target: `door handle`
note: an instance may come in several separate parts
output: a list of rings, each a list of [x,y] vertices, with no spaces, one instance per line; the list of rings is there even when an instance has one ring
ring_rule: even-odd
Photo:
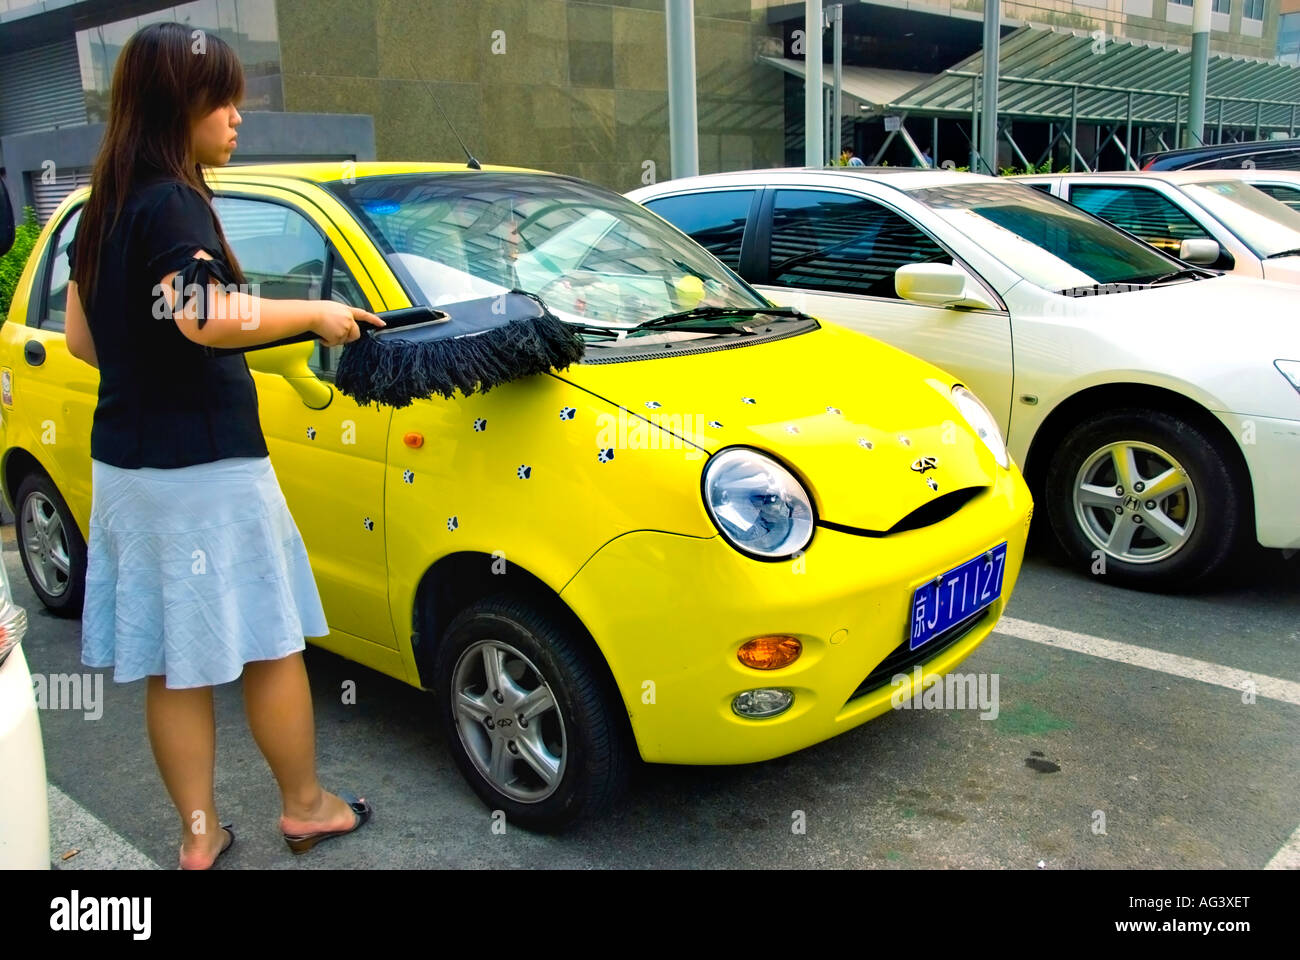
[[[24,355],[27,362],[32,366],[41,366],[45,360],[46,354],[43,344],[38,340],[33,339],[26,342],[24,348]]]

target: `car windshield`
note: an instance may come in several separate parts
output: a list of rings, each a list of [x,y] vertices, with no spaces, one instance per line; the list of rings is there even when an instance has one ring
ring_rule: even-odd
[[[994,181],[961,183],[911,189],[908,193],[1019,275],[1048,290],[1059,291],[1110,284],[1145,283],[1181,269],[1182,264],[1067,203],[1022,184]]]
[[[1209,179],[1182,185],[1182,189],[1234,233],[1260,258],[1300,249],[1300,213],[1246,182],[1234,179]]]
[[[753,309],[771,305],[702,247],[642,207],[600,187],[559,176],[488,171],[467,171],[367,177],[328,185],[351,209],[387,258],[414,301],[440,307],[455,315],[454,304],[520,289],[538,295],[559,318],[586,326],[630,327],[649,320],[702,307]],[[724,318],[699,319],[698,324],[716,323],[719,336],[729,331]]]

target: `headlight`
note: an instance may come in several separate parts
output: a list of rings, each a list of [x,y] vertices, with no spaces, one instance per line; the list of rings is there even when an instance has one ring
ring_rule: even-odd
[[[1300,361],[1294,360],[1285,360],[1279,359],[1274,362],[1275,366],[1297,391],[1300,391]]]
[[[715,455],[705,467],[703,478],[704,500],[711,518],[722,534],[736,549],[755,558],[767,560],[784,559],[803,549],[811,539],[813,528],[813,510],[808,493],[794,476],[774,459],[749,448],[730,448]]]
[[[951,394],[953,402],[973,429],[992,453],[1001,467],[1008,468],[1009,459],[1006,447],[995,419],[985,405],[969,390],[960,383],[952,388]]]
[[[23,638],[26,628],[26,614],[23,608],[13,603],[6,571],[2,563],[0,563],[0,665],[4,662],[12,650]]]

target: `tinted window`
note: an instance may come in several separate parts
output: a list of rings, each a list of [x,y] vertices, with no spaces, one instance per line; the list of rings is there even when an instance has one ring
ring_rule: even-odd
[[[1283,203],[1300,212],[1300,186],[1293,186],[1274,184],[1254,183],[1253,186],[1277,200]]]
[[[326,241],[309,219],[301,213],[282,204],[261,200],[222,196],[214,198],[214,205],[231,248],[250,284],[257,284],[256,295],[276,299],[319,299],[322,294],[326,259],[334,263],[330,280],[330,299],[368,309],[367,301],[336,255],[328,258]],[[343,346],[324,348],[318,343],[309,364],[319,375],[331,378]]]
[[[83,208],[79,207],[61,225],[54,243],[53,254],[45,300],[45,310],[39,320],[39,327],[63,332],[65,325],[67,298],[67,289],[70,278],[70,272],[68,262],[68,248],[75,235],[76,228]]]
[[[1070,201],[1084,210],[1113,223],[1157,247],[1175,255],[1179,253],[1181,240],[1209,238],[1209,234],[1197,223],[1170,200],[1148,187],[1076,185],[1070,187]]]
[[[646,207],[677,227],[707,249],[726,265],[739,272],[742,238],[755,191],[751,190],[735,190],[693,194],[655,199],[645,203]]]
[[[902,217],[869,199],[816,190],[781,190],[776,193],[773,215],[769,284],[895,298],[894,271],[908,263],[952,263],[951,257],[934,241]]]

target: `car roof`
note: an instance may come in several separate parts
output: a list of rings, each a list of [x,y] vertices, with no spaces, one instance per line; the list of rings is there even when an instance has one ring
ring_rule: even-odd
[[[229,179],[269,177],[299,179],[319,183],[341,180],[346,175],[358,178],[428,172],[474,172],[463,162],[367,161],[314,161],[258,164],[236,164],[219,167],[204,168],[204,174],[214,182]],[[548,174],[547,171],[518,167],[483,164],[482,171],[516,172],[523,174]]]
[[[1104,178],[1127,179],[1150,182],[1154,180],[1174,184],[1195,183],[1218,179],[1234,179],[1238,173],[1271,174],[1282,171],[1237,170],[1233,168],[1197,168],[1199,169],[1163,171],[1098,171],[1065,173],[1021,175],[1006,178],[1027,181],[1043,181],[1054,178],[1098,179]]]
[[[1262,140],[1203,145],[1159,152],[1142,156],[1141,162],[1144,167],[1152,163],[1162,167],[1166,165],[1180,168],[1190,164],[1199,163],[1247,154],[1300,149],[1300,139],[1287,139],[1283,140]]]
[[[986,182],[994,178],[983,175],[938,168],[865,167],[779,167],[710,174],[675,179],[630,191],[631,194],[656,192],[670,185],[674,191],[693,189],[699,187],[757,185],[790,180],[807,181],[811,178],[817,178],[823,182],[861,180],[885,183],[900,190],[906,190],[921,186],[944,186],[955,183]]]

